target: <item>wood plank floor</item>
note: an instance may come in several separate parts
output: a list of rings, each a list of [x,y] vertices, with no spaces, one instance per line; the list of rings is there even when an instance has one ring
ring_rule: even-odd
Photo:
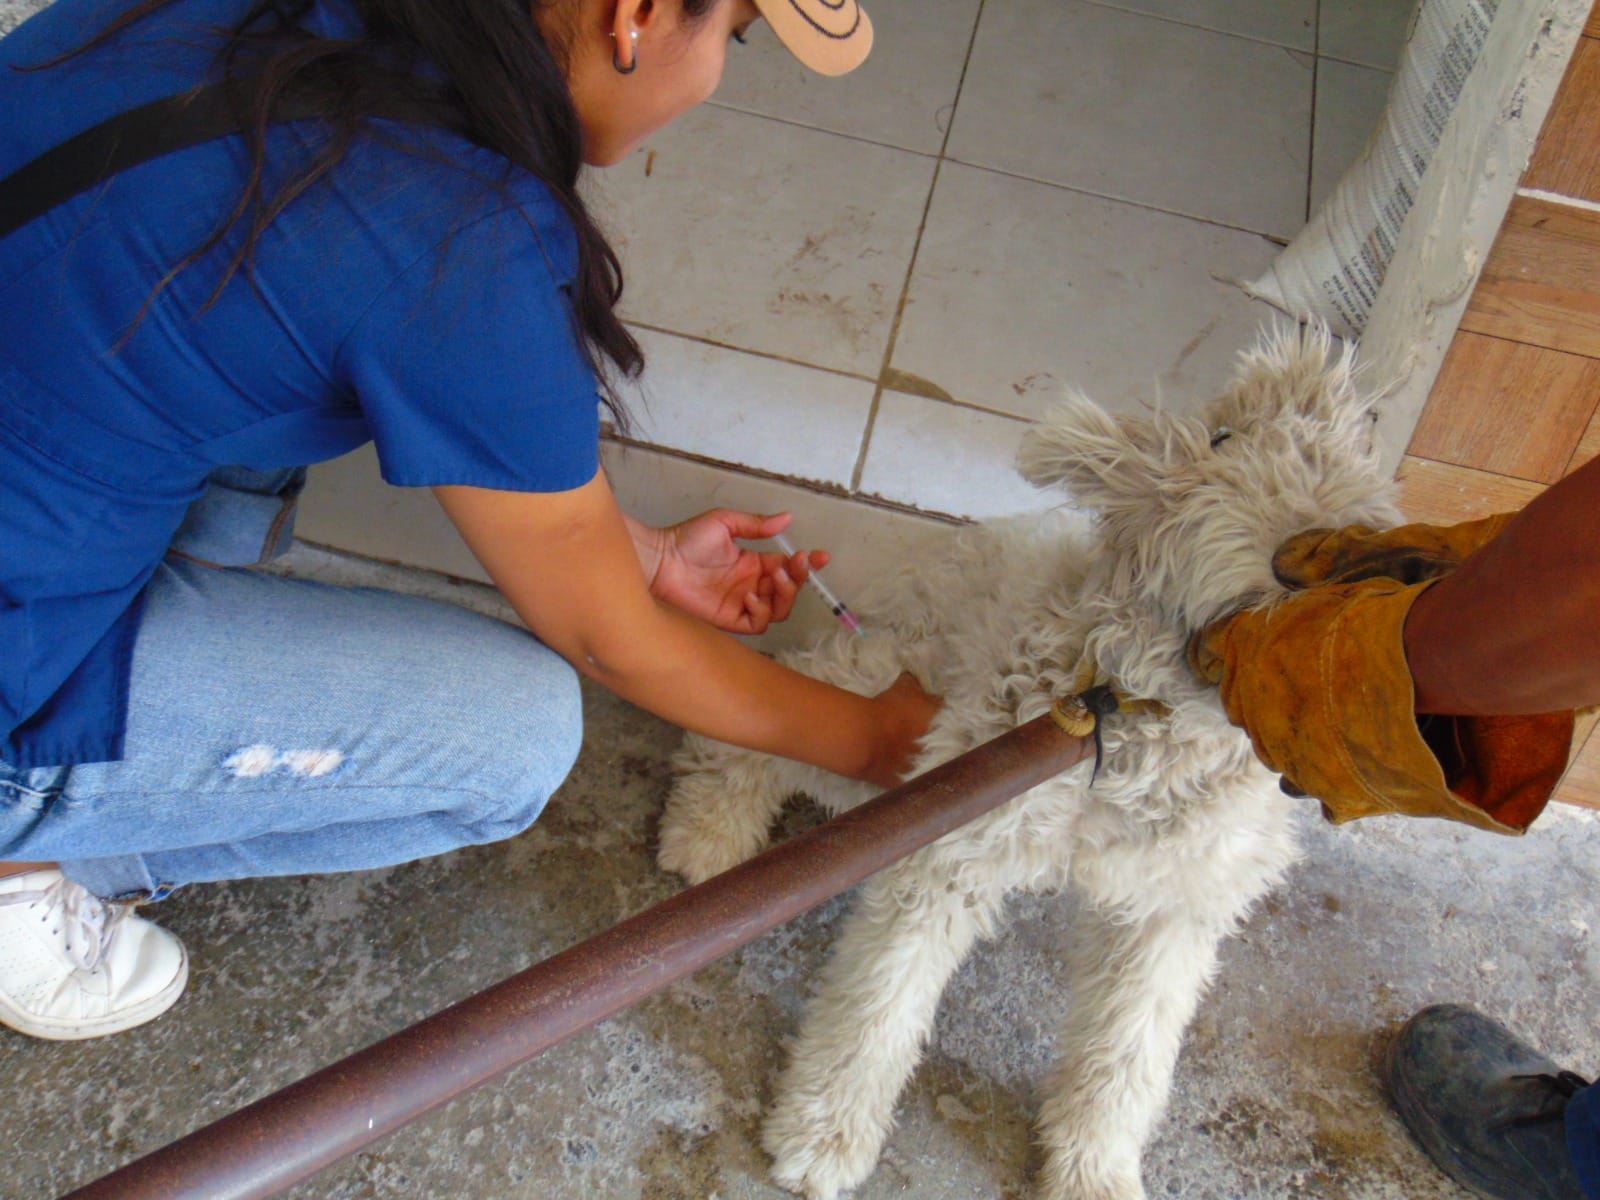
[[[1403,507],[1412,519],[1451,522],[1521,507],[1549,485],[1600,453],[1600,210],[1600,153],[1600,15],[1592,14],[1547,118],[1534,153],[1434,385],[1399,474]],[[1556,798],[1600,808],[1600,715],[1581,719],[1572,762]]]

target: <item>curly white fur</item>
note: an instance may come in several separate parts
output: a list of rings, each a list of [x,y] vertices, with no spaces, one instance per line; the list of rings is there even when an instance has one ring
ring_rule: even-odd
[[[1063,487],[1067,503],[1085,508],[957,530],[941,558],[887,574],[882,589],[859,598],[870,637],[833,636],[785,660],[800,670],[864,694],[879,692],[907,669],[945,701],[915,768],[919,773],[1046,711],[1055,697],[1070,693],[1085,655],[1125,693],[1164,701],[1171,715],[1126,715],[1106,720],[1104,766],[1091,787],[1088,763],[1077,766],[873,877],[862,889],[789,1057],[763,1137],[778,1182],[816,1200],[829,1200],[868,1176],[892,1127],[894,1106],[930,1032],[940,993],[972,944],[993,934],[1007,893],[1071,887],[1082,897],[1071,959],[1071,1005],[1038,1124],[1047,1155],[1038,1193],[1053,1200],[1142,1200],[1140,1153],[1163,1109],[1183,1034],[1215,967],[1217,946],[1296,858],[1289,801],[1184,662],[1187,634],[1218,614],[1278,597],[1270,555],[1287,536],[1313,526],[1390,525],[1399,519],[1371,448],[1372,411],[1353,384],[1350,354],[1334,355],[1321,332],[1276,331],[1243,357],[1237,379],[1203,416],[1110,416],[1081,395],[1070,399],[1025,438],[1019,466],[1032,483]],[[836,812],[864,801],[872,790],[819,770],[690,736],[675,763],[680,775],[662,821],[659,864],[698,882],[762,850],[784,798],[802,791]]]

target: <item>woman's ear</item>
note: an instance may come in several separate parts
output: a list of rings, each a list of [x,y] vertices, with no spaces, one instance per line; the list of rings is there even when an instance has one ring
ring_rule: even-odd
[[[659,23],[664,10],[653,0],[613,0],[613,11],[608,29],[615,37],[619,46],[626,46],[645,38]]]
[[[638,46],[641,33],[640,14],[641,0],[610,0],[604,31],[612,52],[613,65],[624,73],[631,73],[637,63]]]

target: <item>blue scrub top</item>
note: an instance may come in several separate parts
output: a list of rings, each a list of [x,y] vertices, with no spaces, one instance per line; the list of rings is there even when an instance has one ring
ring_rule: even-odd
[[[392,128],[425,156],[371,139],[357,143],[330,177],[294,201],[261,236],[250,277],[237,276],[206,306],[241,235],[237,230],[148,301],[158,281],[220,226],[242,190],[250,160],[242,137],[226,137],[136,166],[0,239],[0,758],[18,768],[119,759],[129,663],[143,589],[210,471],[227,465],[263,470],[317,463],[374,440],[384,479],[402,487],[456,484],[526,491],[559,491],[585,484],[598,470],[597,385],[580,352],[571,309],[577,247],[568,219],[546,188],[499,157],[438,129]],[[240,0],[177,0],[101,47],[45,70],[15,71],[79,46],[132,0],[58,0],[0,42],[0,177],[104,118],[207,79],[219,33],[248,7]],[[269,189],[318,145],[319,124],[299,121],[268,132]],[[310,24],[337,37],[360,27],[339,0],[317,0]]]

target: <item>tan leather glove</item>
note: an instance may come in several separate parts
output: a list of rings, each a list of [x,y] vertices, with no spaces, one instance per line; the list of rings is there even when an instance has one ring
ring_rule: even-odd
[[[1249,733],[1258,758],[1285,777],[1286,788],[1320,799],[1327,817],[1337,823],[1384,812],[1443,817],[1501,833],[1521,833],[1539,815],[1564,771],[1573,731],[1573,713],[1484,718],[1415,717],[1413,681],[1404,654],[1403,626],[1411,605],[1432,580],[1407,584],[1383,577],[1349,583],[1323,584],[1289,596],[1270,608],[1221,618],[1196,634],[1189,644],[1189,664],[1201,678],[1217,684],[1230,721]],[[1302,558],[1324,562],[1337,556],[1312,553]]]
[[[1277,550],[1272,563],[1275,576],[1286,587],[1301,589],[1327,583],[1347,583],[1381,576],[1407,584],[1433,579],[1454,569],[1473,551],[1496,536],[1516,514],[1508,512],[1450,526],[1417,523],[1379,531],[1358,524],[1339,529],[1311,529],[1289,539]]]

